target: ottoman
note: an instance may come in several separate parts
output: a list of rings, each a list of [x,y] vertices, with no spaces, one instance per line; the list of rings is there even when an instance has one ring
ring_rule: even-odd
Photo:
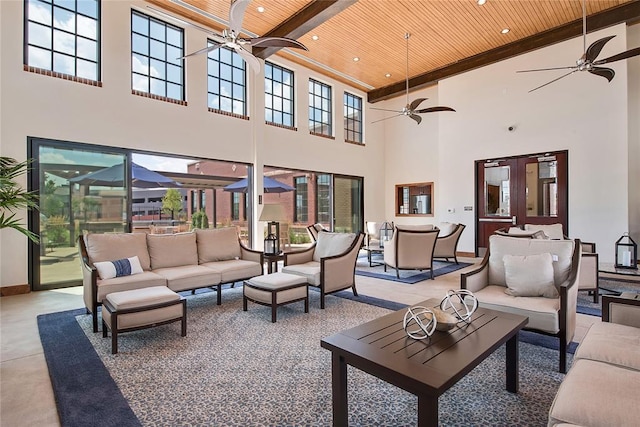
[[[118,337],[119,333],[148,328],[178,321],[182,322],[181,335],[186,337],[186,300],[165,286],[156,286],[132,290],[112,293],[107,295],[103,303],[102,317],[103,329],[103,337],[107,337],[107,329],[111,330],[112,336],[112,354],[116,354],[118,350]]]
[[[309,310],[307,281],[305,277],[279,272],[274,273],[255,277],[244,282],[243,293],[243,311],[247,311],[247,301],[251,301],[255,303],[271,307],[272,315],[272,323],[276,323],[276,315],[277,307],[283,305],[303,300],[306,314]]]

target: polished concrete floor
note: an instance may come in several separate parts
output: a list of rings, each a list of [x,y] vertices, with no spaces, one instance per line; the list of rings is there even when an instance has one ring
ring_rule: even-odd
[[[36,320],[36,315],[84,307],[81,288],[69,288],[53,291],[33,292],[29,294],[10,296],[0,298],[0,425],[4,427],[34,426],[43,427],[60,425],[42,347],[39,338]],[[462,270],[439,277],[434,280],[428,280],[411,285],[360,276],[356,276],[357,289],[360,294],[367,295],[408,304],[415,304],[427,298],[442,298],[447,290],[459,288],[459,275],[473,267],[468,267]],[[575,341],[579,341],[592,323],[599,321],[598,317],[579,315]],[[463,259],[469,262],[478,261],[473,259]]]

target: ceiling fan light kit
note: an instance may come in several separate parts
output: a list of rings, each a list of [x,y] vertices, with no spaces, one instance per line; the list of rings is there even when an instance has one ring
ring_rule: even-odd
[[[418,98],[409,103],[409,39],[411,34],[407,32],[404,36],[406,43],[406,97],[407,105],[400,110],[396,110],[370,107],[374,110],[393,112],[396,113],[395,115],[371,122],[375,123],[399,116],[407,116],[414,120],[419,125],[423,119],[417,114],[421,114],[433,112],[449,111],[456,112],[453,108],[442,106],[431,107],[423,109],[417,110],[417,107],[424,101],[429,98]]]

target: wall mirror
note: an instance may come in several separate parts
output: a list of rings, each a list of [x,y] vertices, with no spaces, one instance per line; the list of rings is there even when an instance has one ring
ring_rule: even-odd
[[[399,184],[395,186],[396,202],[396,215],[401,216],[433,216],[434,209],[433,202],[433,182],[427,182],[425,183]]]

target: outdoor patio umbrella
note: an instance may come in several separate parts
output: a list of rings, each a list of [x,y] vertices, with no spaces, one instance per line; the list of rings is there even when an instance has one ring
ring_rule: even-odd
[[[97,186],[120,187],[124,187],[124,164],[122,163],[93,172],[77,177],[69,179],[70,183]],[[161,174],[134,163],[131,164],[132,187],[139,188],[180,188],[182,185]]]
[[[280,193],[292,191],[295,189],[289,185],[268,177],[264,175],[263,180],[264,193]],[[224,191],[233,192],[237,192],[246,193],[248,188],[248,178],[244,178],[236,182],[228,185],[223,188]]]

